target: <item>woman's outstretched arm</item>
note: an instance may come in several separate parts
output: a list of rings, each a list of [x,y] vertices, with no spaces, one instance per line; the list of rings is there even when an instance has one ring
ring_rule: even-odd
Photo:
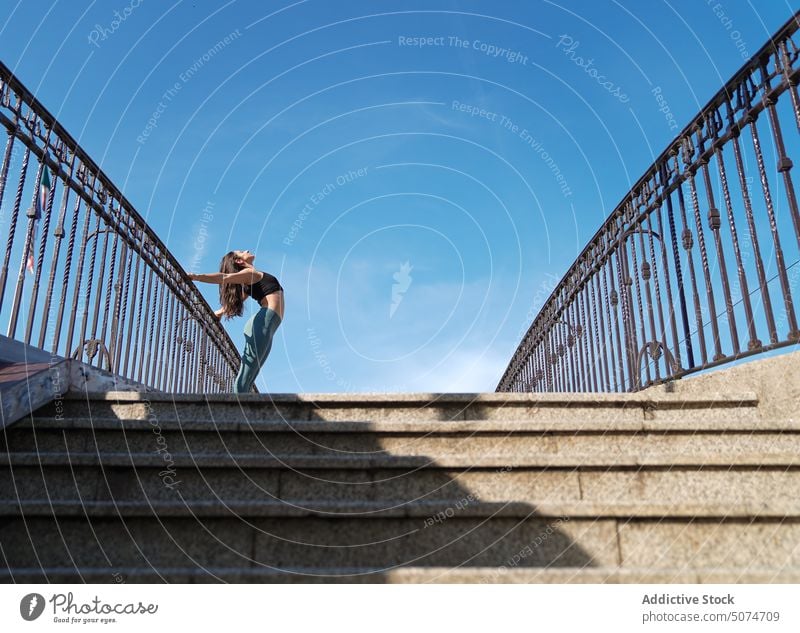
[[[198,281],[203,282],[219,284],[223,282],[222,281],[224,274],[220,272],[221,273],[200,274],[188,273],[189,278],[194,281]]]
[[[200,274],[188,273],[189,278],[194,281],[198,281],[217,284],[252,284],[263,278],[263,272],[252,270],[243,270],[235,273],[219,273]]]

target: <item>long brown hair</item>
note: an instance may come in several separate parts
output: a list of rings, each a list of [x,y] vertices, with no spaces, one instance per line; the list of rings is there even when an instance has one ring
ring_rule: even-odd
[[[224,310],[224,315],[229,319],[235,316],[241,316],[243,313],[243,306],[246,299],[246,295],[242,284],[220,284],[219,289],[220,303]],[[245,267],[237,262],[238,257],[233,250],[224,255],[220,263],[220,272],[227,274],[238,272]]]

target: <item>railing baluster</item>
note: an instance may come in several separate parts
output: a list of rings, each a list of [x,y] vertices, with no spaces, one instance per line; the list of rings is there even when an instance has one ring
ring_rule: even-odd
[[[143,294],[144,288],[144,277],[142,283],[140,303],[143,307],[143,318],[144,322],[140,328],[137,322],[137,332],[141,335],[140,342],[137,346],[138,356],[134,358],[135,363],[138,367],[136,376],[136,380],[141,383],[148,384],[152,384],[143,381],[143,375],[146,370],[147,364],[149,360],[150,348],[148,343],[151,339],[147,337],[148,328],[152,334],[152,321],[150,318],[150,301],[152,294],[153,287],[152,280],[155,274],[152,268],[148,267],[146,271],[147,281],[147,293],[145,298]],[[133,374],[133,368],[130,373]]]
[[[548,377],[546,353],[546,349],[544,345],[537,346],[539,350],[538,361],[538,372],[537,376],[542,387],[541,391],[550,391],[551,389],[548,381]]]
[[[48,232],[58,181],[57,175],[53,174],[51,186],[42,216],[39,221],[40,227],[40,234],[38,254],[34,257],[33,231],[31,235],[29,256],[35,259],[34,270],[34,277],[28,311],[28,317],[23,341],[30,345],[38,298],[41,275],[47,243]],[[37,182],[37,200],[39,191]]]
[[[579,304],[577,299],[570,301],[570,323],[577,327],[576,346],[577,350],[578,362],[580,369],[579,375],[581,391],[589,391],[588,374],[588,367],[585,343],[586,338],[581,328],[582,321],[579,315]]]
[[[105,299],[103,313],[102,324],[99,337],[94,336],[101,341],[106,341],[106,334],[111,306],[112,296],[115,300],[114,319],[116,320],[118,314],[116,304],[116,300],[119,294],[119,290],[112,290],[116,285],[114,281],[116,277],[118,234],[114,234],[109,267],[104,295]],[[108,367],[109,371],[115,371],[113,364],[113,355],[115,351],[113,347],[115,333],[112,332],[110,343],[106,346]]]
[[[778,45],[781,69],[783,76],[783,81],[786,83],[792,104],[796,127],[800,133],[800,97],[798,97],[797,88],[798,81],[797,76],[793,71],[788,50],[788,41],[783,39]]]
[[[97,275],[97,289],[95,293],[95,307],[92,313],[92,324],[89,326],[89,319],[90,305],[95,282],[95,274],[98,245],[101,233],[106,237],[104,248],[107,243],[107,233],[105,229],[101,229],[101,219],[98,214],[95,231],[90,235],[91,245],[90,263],[88,269],[87,286],[85,298],[85,308],[80,337],[81,355],[77,358],[82,359],[82,354],[89,337],[95,340],[97,320],[99,313],[99,304],[101,296],[100,289],[102,285],[102,274],[105,261],[105,251],[101,259],[100,274]],[[96,355],[91,352],[97,348],[91,343],[87,352],[89,359],[88,364],[92,364]]]
[[[156,328],[155,339],[151,338],[153,350],[151,372],[152,382],[158,389],[162,389],[161,381],[162,355],[164,350],[163,337],[164,328],[162,327],[166,322],[166,317],[168,310],[168,301],[166,284],[165,286],[160,279],[156,285],[156,290],[159,296],[159,301],[157,310],[154,314],[157,323]]]
[[[646,359],[648,354],[653,361],[654,381],[660,381],[660,369],[659,364],[654,356],[654,346],[659,339],[656,330],[654,310],[651,287],[652,269],[651,263],[647,259],[647,251],[644,240],[645,227],[641,226],[635,232],[638,236],[642,260],[640,272],[643,282],[643,289],[646,303],[647,319],[647,324],[650,330],[650,342],[645,341],[643,349],[645,362],[649,368],[651,362]],[[648,377],[648,383],[652,381]],[[634,242],[636,238],[632,236]]]
[[[569,391],[569,387],[568,380],[569,376],[568,367],[568,358],[566,352],[567,348],[566,341],[566,333],[567,329],[563,324],[563,312],[559,319],[562,323],[562,327],[553,329],[556,334],[556,351],[558,359],[560,392],[565,392]]]
[[[599,320],[602,320],[602,311],[598,309],[598,304],[595,285],[597,278],[596,273],[592,272],[588,280],[587,289],[587,299],[591,305],[593,328],[594,326],[595,343],[597,350],[597,360],[600,389],[602,391],[608,391],[608,375],[606,357],[606,347],[604,339],[601,338],[601,326]]]
[[[549,382],[550,390],[555,391],[559,391],[559,386],[557,368],[557,356],[554,343],[554,339],[555,333],[554,329],[549,329],[546,334],[547,346],[547,359]]]
[[[749,127],[758,168],[770,228],[780,284],[784,306],[789,324],[789,330],[793,338],[797,338],[798,329],[790,285],[787,274],[787,269],[783,249],[778,231],[770,188],[762,153],[760,141],[756,124],[756,116],[751,119]],[[772,323],[774,329],[770,331],[772,344],[776,344],[779,339],[776,325]],[[765,101],[769,101],[769,97],[765,97]],[[800,244],[800,234],[797,240]]]
[[[595,392],[597,391],[597,386],[595,369],[594,352],[592,342],[591,330],[587,327],[583,327],[584,352],[586,363],[587,385],[588,390]],[[577,293],[577,299],[579,314],[579,323],[584,324],[588,324],[588,320],[587,313],[584,301],[584,289],[582,286]]]
[[[126,331],[130,333],[130,327],[126,328],[126,318],[128,314],[128,301],[132,294],[131,287],[131,269],[133,265],[134,257],[134,250],[128,247],[127,243],[123,243],[124,254],[121,260],[125,275],[124,284],[121,295],[121,304],[119,308],[119,314],[118,323],[115,328],[114,341],[115,352],[114,361],[115,372],[123,376],[127,377],[125,372],[121,370],[123,359],[123,343]],[[130,337],[128,337],[128,345],[125,350],[129,349]],[[135,298],[135,286],[133,292]]]
[[[545,373],[545,377],[548,391],[555,391],[556,389],[553,373],[552,354],[552,349],[550,339],[553,331],[549,328],[544,334],[544,358],[543,360]],[[548,319],[552,319],[552,315],[550,315]]]
[[[673,259],[678,289],[678,293],[684,339],[686,347],[686,353],[688,365],[692,368],[695,364],[694,355],[694,349],[691,337],[687,303],[685,295],[683,266],[682,266],[676,231],[675,218],[671,194],[666,193],[667,215],[670,231],[670,239]],[[664,180],[661,186],[666,186],[668,180],[667,172],[668,170],[666,161],[659,173]],[[676,341],[676,350],[680,347]]]
[[[182,372],[182,379],[181,392],[190,392],[195,390],[194,378],[197,374],[199,369],[198,362],[199,352],[197,344],[197,325],[195,319],[189,318],[186,325],[187,334],[186,335],[189,347],[187,351],[188,360],[186,364],[186,370]]]
[[[55,287],[55,283],[62,241],[64,236],[64,226],[71,190],[65,181],[57,224],[53,233],[54,239],[54,252],[51,266],[40,328],[39,348],[45,349],[45,337],[48,326],[52,297]],[[51,353],[57,354],[61,320],[63,316],[63,308],[59,313],[59,317],[56,321],[56,330],[51,347]],[[73,172],[75,155],[72,154],[66,178],[72,178]],[[64,281],[65,285],[69,276],[69,260],[67,260]],[[66,288],[64,288],[60,301],[62,308],[65,297]],[[75,203],[79,205],[79,197]]]
[[[627,274],[627,268],[625,246],[625,242],[623,239],[613,253],[617,259],[616,269],[620,291],[620,305],[623,329],[625,360],[624,365],[627,369],[627,381],[629,385],[629,390],[633,388],[634,365],[633,367],[635,348],[636,350],[635,332],[633,328],[631,305],[629,276]]]
[[[655,251],[654,238],[657,238],[662,245],[664,240],[661,235],[654,232],[652,225],[652,213],[647,216],[646,220],[647,224],[646,229],[648,237],[649,255],[649,260],[653,282],[656,308],[658,319],[658,331],[660,335],[657,340],[661,347],[660,354],[664,359],[664,366],[665,376],[670,376],[673,370],[670,364],[671,356],[667,343],[667,337],[660,279],[659,266]],[[659,204],[655,204],[655,213],[658,213]],[[661,274],[666,274],[666,269],[663,270]],[[658,368],[658,362],[656,359],[656,367]]]
[[[624,357],[622,351],[622,344],[621,333],[619,325],[619,295],[614,285],[613,262],[609,256],[608,265],[603,268],[603,289],[608,298],[607,305],[609,324],[613,323],[613,334],[616,344],[616,358],[612,358],[612,370],[615,366],[618,370],[614,373],[615,391],[619,391],[624,390],[625,379],[624,378]],[[614,351],[612,341],[612,352]]]
[[[197,391],[204,393],[210,391],[208,368],[210,362],[210,358],[208,340],[206,336],[203,336],[201,346],[200,363],[199,382]],[[203,328],[199,324],[198,328]]]
[[[15,138],[12,131],[8,129],[7,134],[7,139],[3,157],[2,167],[0,167],[0,208],[2,204],[6,184],[9,171]]]
[[[682,246],[686,254],[688,268],[689,272],[696,325],[702,360],[702,366],[707,365],[708,361],[707,347],[705,337],[705,330],[703,326],[702,307],[698,288],[692,251],[694,244],[694,238],[687,219],[686,208],[683,193],[682,183],[678,180],[677,189],[680,215],[683,228],[682,233]],[[677,156],[675,156],[675,168],[676,174],[680,173]],[[718,342],[718,337],[714,331],[714,337]]]
[[[728,321],[732,347],[732,354],[736,355],[740,354],[740,346],[734,311],[733,301],[728,274],[728,269],[720,232],[721,220],[719,211],[716,207],[707,161],[703,159],[700,163],[703,176],[708,204],[708,222],[711,229],[718,258],[726,312]],[[693,197],[697,197],[692,183]]]
[[[0,310],[5,303],[5,295],[10,258],[16,232],[16,227],[19,215],[30,154],[30,149],[26,147],[20,172],[17,190],[12,212],[2,270],[0,270]],[[11,325],[9,325],[8,332],[8,337],[13,337],[12,332]]]
[[[784,141],[779,118],[776,109],[776,100],[770,97],[765,99],[773,142],[778,154],[778,162],[777,169],[782,175],[785,190],[789,206],[789,212],[791,216],[797,243],[800,248],[800,213],[791,175],[793,163],[787,154]],[[795,95],[796,82],[790,90],[790,94]],[[782,61],[781,70],[785,67]]]
[[[642,354],[642,350],[646,350],[647,346],[647,342],[646,323],[642,298],[642,290],[640,280],[640,271],[638,262],[635,238],[630,239],[631,269],[629,274],[633,281],[633,285],[636,291],[636,306],[637,310],[634,316],[639,325],[639,331],[638,333],[641,338],[642,346],[637,346],[634,350],[635,356],[636,384],[641,386]],[[644,384],[649,385],[652,381],[649,362],[645,362],[644,365],[646,380]]]
[[[80,196],[76,196],[66,256],[64,277],[59,300],[58,316],[56,322],[56,333],[53,352],[57,351],[61,333],[61,328],[64,321],[64,311],[66,307],[66,303],[73,256],[79,218],[82,201]],[[67,357],[71,356],[71,339],[74,322],[76,305],[80,276],[75,281],[75,287],[72,310],[70,312],[70,323],[67,328],[67,336],[66,347],[63,355]],[[86,221],[88,228],[88,212]]]
[[[699,206],[693,171],[689,168],[691,161],[691,151],[688,140],[683,146],[684,154],[685,174],[689,187],[690,198],[695,222],[695,227],[701,259],[701,263],[706,293],[706,302],[711,320],[712,336],[714,343],[714,352],[713,360],[717,361],[724,357],[722,350],[717,314],[716,303],[710,271],[704,231]],[[735,322],[731,326],[735,342],[734,354],[738,354],[738,338],[735,333]]]
[[[777,333],[768,285],[759,243],[753,212],[750,195],[748,190],[743,161],[739,144],[739,127],[733,127],[734,132],[730,141],[733,149],[740,186],[750,238],[750,242],[754,253],[758,282],[765,313],[770,340],[774,342],[777,338]],[[746,118],[753,115],[747,114]]]
[[[748,330],[748,350],[754,350],[760,348],[762,344],[757,335],[747,278],[744,267],[741,250],[734,217],[733,208],[722,152],[719,147],[715,147],[715,152],[723,195],[723,199],[725,203],[729,229],[736,261],[738,279]]]
[[[169,347],[170,351],[169,357],[168,378],[167,382],[169,391],[175,391],[175,372],[177,368],[178,360],[177,353],[182,344],[181,338],[183,332],[183,328],[181,316],[181,309],[176,301],[171,312],[172,325],[168,330]],[[167,373],[165,370],[165,378]]]
[[[23,248],[23,253],[20,263],[17,281],[15,288],[9,324],[8,335],[11,339],[15,337],[17,321],[21,304],[22,294],[24,290],[25,273],[28,257],[32,252],[33,246],[32,242],[35,219],[35,212],[39,195],[40,184],[43,172],[46,166],[44,157],[39,162],[36,176],[34,183],[31,205],[27,213],[28,220]],[[43,155],[48,151],[51,130],[48,128]],[[46,203],[48,208],[52,205],[52,195]],[[30,122],[31,128],[39,122],[34,120]],[[18,209],[15,209],[15,217],[18,213]]]
[[[126,281],[127,245],[123,242],[121,246],[119,261],[119,272],[114,283],[114,297],[110,328],[109,359],[111,367],[110,372],[119,373],[119,365],[118,361],[120,344],[123,328],[124,330],[125,309],[123,305],[124,286]],[[104,317],[103,337],[105,340],[105,319]],[[127,300],[126,294],[124,299]]]
[[[152,311],[149,312],[149,331],[146,340],[142,342],[146,347],[146,359],[144,367],[144,379],[139,381],[145,384],[155,384],[155,376],[153,367],[156,361],[157,353],[157,348],[153,343],[153,334],[155,326],[156,317],[161,311],[161,304],[157,302],[163,301],[163,295],[160,297],[160,284],[156,282],[152,284],[154,296],[153,295]],[[148,289],[148,307],[150,307],[150,286]],[[155,275],[155,271],[151,276],[150,283]],[[159,317],[159,328],[161,321]]]

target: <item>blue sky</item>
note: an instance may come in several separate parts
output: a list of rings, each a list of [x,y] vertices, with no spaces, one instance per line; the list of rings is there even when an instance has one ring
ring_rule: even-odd
[[[257,253],[256,266],[277,275],[286,291],[286,314],[257,385],[264,392],[390,391],[493,391],[524,331],[561,276],[615,205],[677,132],[798,7],[798,3],[683,0],[568,2],[443,0],[159,2],[152,0],[41,3],[5,0],[0,25],[0,58],[62,123],[115,182],[188,271],[213,272],[226,250],[247,248]],[[244,319],[223,322],[240,350]],[[218,306],[216,285],[199,285],[214,309]]]

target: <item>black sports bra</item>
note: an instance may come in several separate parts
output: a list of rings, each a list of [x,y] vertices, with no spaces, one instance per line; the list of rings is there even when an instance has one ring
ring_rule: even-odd
[[[279,290],[283,291],[283,289],[276,277],[266,272],[263,272],[263,277],[255,283],[250,285],[243,284],[245,293],[249,295],[258,302],[260,303],[265,296]]]

